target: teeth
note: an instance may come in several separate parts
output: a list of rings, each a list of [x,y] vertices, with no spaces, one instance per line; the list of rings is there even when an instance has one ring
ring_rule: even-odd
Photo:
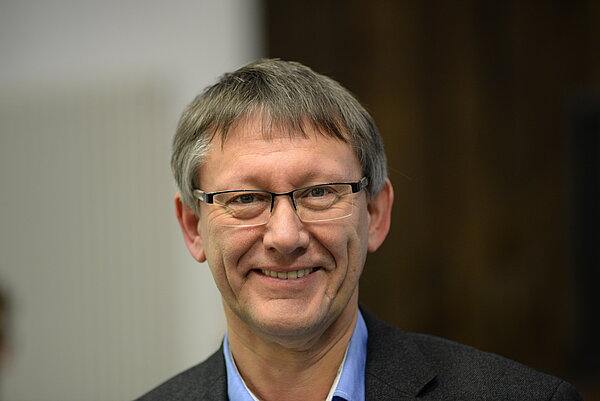
[[[309,274],[315,269],[313,268],[309,268],[307,269],[302,269],[294,271],[286,272],[278,272],[261,269],[261,271],[264,275],[277,278],[284,279],[293,279],[300,278]]]

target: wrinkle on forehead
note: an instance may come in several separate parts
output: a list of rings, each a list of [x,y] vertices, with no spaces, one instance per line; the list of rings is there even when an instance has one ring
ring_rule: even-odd
[[[245,125],[238,125],[221,147],[214,147],[206,157],[201,176],[214,178],[202,184],[209,184],[204,190],[214,191],[227,190],[237,186],[241,188],[249,185],[278,192],[284,192],[297,187],[327,182],[348,181],[350,175],[359,177],[361,168],[355,153],[349,144],[334,137],[323,135],[317,131],[307,127],[303,135],[290,136],[285,132],[272,131],[269,139],[265,139],[261,127],[262,121],[247,120]]]
[[[348,144],[347,132],[342,130],[339,123],[334,126],[327,126],[319,124],[315,121],[307,116],[305,116],[297,120],[292,117],[273,117],[271,113],[265,111],[257,110],[246,114],[239,118],[229,127],[213,134],[213,139],[218,136],[220,139],[222,151],[231,131],[236,131],[236,136],[241,137],[245,135],[255,137],[255,133],[260,133],[262,138],[268,141],[287,138],[292,140],[299,138],[309,139],[311,135],[307,131],[318,133],[326,138],[337,139]]]

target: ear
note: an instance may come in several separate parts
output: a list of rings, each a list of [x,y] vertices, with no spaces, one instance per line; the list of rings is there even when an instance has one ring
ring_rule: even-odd
[[[182,202],[180,194],[176,193],[174,200],[177,218],[179,222],[184,238],[187,247],[194,259],[200,262],[206,261],[204,245],[199,228],[199,219],[193,211],[192,209],[187,206]]]
[[[369,223],[368,240],[368,251],[371,253],[375,252],[381,245],[385,239],[389,231],[391,222],[391,213],[394,196],[393,188],[389,179],[386,179],[383,189],[372,199],[369,202],[367,207],[370,219]]]

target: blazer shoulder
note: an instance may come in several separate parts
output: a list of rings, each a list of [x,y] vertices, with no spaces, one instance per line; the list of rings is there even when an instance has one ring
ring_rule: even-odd
[[[405,394],[412,397],[422,396],[428,399],[473,400],[521,401],[526,400],[576,401],[581,399],[576,390],[568,383],[556,377],[542,373],[516,362],[492,353],[485,352],[469,346],[438,337],[424,334],[408,333],[382,322],[361,307],[369,333],[367,360],[367,392],[375,399],[394,399],[393,394]]]
[[[138,399],[137,401],[163,401],[222,400],[227,400],[227,388],[226,371],[222,348],[220,349],[203,362],[188,369],[178,374],[160,385]]]
[[[478,399],[482,394],[486,394],[486,399],[501,400],[582,400],[575,388],[567,382],[554,376],[537,371],[524,365],[496,354],[482,351],[470,346],[434,336],[422,334],[406,333],[407,337],[414,342],[426,360],[437,374],[436,380],[437,385],[456,395],[458,399]]]

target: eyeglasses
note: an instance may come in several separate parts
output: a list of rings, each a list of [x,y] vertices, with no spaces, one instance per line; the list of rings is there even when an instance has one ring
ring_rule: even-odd
[[[216,224],[233,227],[249,227],[262,225],[268,222],[274,207],[275,198],[279,196],[289,196],[293,206],[300,220],[304,222],[322,222],[336,220],[352,216],[354,195],[368,186],[368,178],[364,177],[357,182],[332,183],[309,186],[295,189],[288,192],[280,193],[258,190],[236,190],[207,193],[198,189],[193,190],[194,196],[200,201],[218,206],[222,212],[216,218]]]

